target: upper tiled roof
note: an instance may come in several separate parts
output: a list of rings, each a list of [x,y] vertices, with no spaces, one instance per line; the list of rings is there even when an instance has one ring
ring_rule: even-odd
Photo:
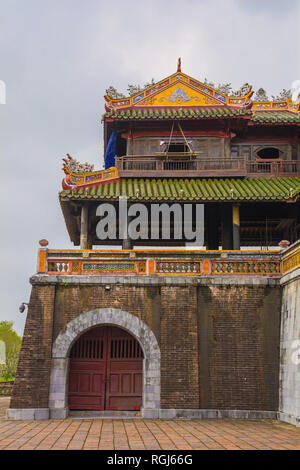
[[[142,201],[173,201],[177,200],[188,201],[277,201],[294,200],[299,196],[300,178],[296,177],[284,178],[274,177],[272,178],[234,179],[201,178],[179,179],[171,178],[165,179],[157,178],[124,178],[120,181],[107,183],[89,188],[71,191],[64,191],[60,192],[60,198],[62,201],[71,200],[116,200],[121,196],[127,196],[129,200]]]
[[[258,111],[260,112],[255,111],[257,112],[252,112],[252,115],[251,120],[256,122],[259,123],[299,123],[300,121],[300,116],[299,114],[295,114],[287,111]]]
[[[157,120],[162,119],[205,119],[222,117],[223,118],[228,118],[249,115],[252,113],[247,109],[221,107],[219,108],[189,108],[159,109],[141,109],[117,110],[108,112],[103,115],[103,120],[109,119],[124,120],[131,119],[135,120],[146,119],[152,120],[153,119]]]
[[[232,95],[228,95],[207,83],[201,82],[181,72],[181,67],[176,73],[128,97],[115,98],[105,95],[106,102],[105,106],[106,112],[103,116],[103,120],[128,120],[191,119],[212,119],[236,117],[242,116],[253,121],[257,124],[264,123],[300,123],[300,104],[292,102],[291,97],[272,101],[252,101],[253,88],[248,84],[243,85],[238,92]]]
[[[258,124],[261,123],[300,123],[300,115],[292,113],[288,111],[253,111],[250,109],[237,109],[224,107],[222,108],[204,108],[200,109],[194,108],[156,109],[141,109],[137,110],[133,109],[123,110],[118,110],[107,112],[102,117],[103,120],[163,120],[178,119],[182,120],[186,119],[191,120],[205,119],[228,118],[244,116]]]

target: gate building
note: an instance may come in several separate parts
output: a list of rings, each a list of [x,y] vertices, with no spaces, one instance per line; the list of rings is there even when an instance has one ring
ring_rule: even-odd
[[[255,97],[251,85],[245,84],[236,92],[195,79],[183,73],[179,61],[177,71],[167,78],[124,96],[111,88],[107,90],[103,120],[104,133],[105,169],[95,171],[90,165],[80,163],[68,155],[63,164],[65,174],[59,199],[67,230],[74,249],[49,249],[47,240],[40,240],[37,273],[30,278],[32,289],[15,385],[7,416],[12,419],[66,418],[69,413],[84,412],[141,414],[144,418],[195,417],[216,417],[277,418],[300,425],[300,375],[299,370],[300,312],[300,182],[299,105],[289,96],[270,101],[260,89]],[[194,233],[198,225],[201,237],[194,240],[187,233]]]

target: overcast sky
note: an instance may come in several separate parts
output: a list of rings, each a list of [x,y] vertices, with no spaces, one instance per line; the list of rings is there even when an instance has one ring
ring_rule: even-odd
[[[0,104],[1,206],[1,249],[0,320],[13,320],[17,331],[22,335],[26,315],[18,312],[19,303],[29,300],[30,290],[29,277],[35,273],[39,238],[48,238],[51,248],[71,248],[58,200],[62,177],[61,160],[67,152],[84,162],[88,161],[95,164],[95,169],[102,169],[103,157],[101,115],[104,111],[103,95],[110,84],[125,93],[128,83],[143,84],[153,77],[157,81],[175,72],[178,56],[182,57],[182,71],[201,80],[207,79],[216,82],[231,82],[235,90],[247,81],[256,89],[263,86],[270,94],[278,94],[282,88],[289,88],[293,80],[300,79],[298,58],[299,0],[146,0],[108,1],[96,0],[0,0],[0,79],[7,84],[7,100],[5,105]]]

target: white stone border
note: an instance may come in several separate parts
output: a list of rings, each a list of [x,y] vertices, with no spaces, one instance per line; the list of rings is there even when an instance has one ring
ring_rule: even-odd
[[[21,409],[14,409],[8,408],[6,412],[6,418],[9,420],[45,420],[49,419],[49,409],[47,408],[39,408],[35,409],[31,408]]]
[[[68,358],[70,349],[79,336],[94,326],[109,325],[117,326],[122,328],[135,337],[139,343],[144,353],[143,368],[143,403],[141,411],[143,417],[158,418],[160,406],[160,350],[156,339],[153,333],[145,323],[137,317],[127,312],[113,308],[100,308],[80,315],[68,323],[58,336],[53,345],[52,352],[52,365],[51,370],[49,400],[50,418],[55,419],[63,419],[67,417],[68,413],[67,397],[68,371]]]
[[[300,416],[296,416],[295,414],[290,414],[282,412],[278,412],[278,419],[281,421],[286,422],[290,424],[297,426],[295,427],[300,427]]]
[[[227,418],[238,419],[278,419],[278,411],[268,411],[246,410],[233,410],[211,409],[160,409],[159,412],[159,419],[176,419],[180,418],[191,419],[223,419]]]

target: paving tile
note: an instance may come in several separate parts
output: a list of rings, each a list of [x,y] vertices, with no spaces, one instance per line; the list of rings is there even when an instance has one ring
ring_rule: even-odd
[[[76,449],[93,450],[97,449],[108,450],[159,450],[242,450],[268,450],[272,449],[277,450],[300,449],[300,428],[284,423],[272,420],[239,420],[227,419],[193,420],[189,419],[175,420],[158,420],[153,419],[145,420],[141,418],[127,419],[116,418],[94,419],[90,418],[78,419],[69,418],[64,420],[24,421],[9,421],[5,419],[5,411],[9,403],[9,399],[0,397],[0,450],[11,449],[31,450],[36,449],[45,450],[50,449],[55,450]]]

